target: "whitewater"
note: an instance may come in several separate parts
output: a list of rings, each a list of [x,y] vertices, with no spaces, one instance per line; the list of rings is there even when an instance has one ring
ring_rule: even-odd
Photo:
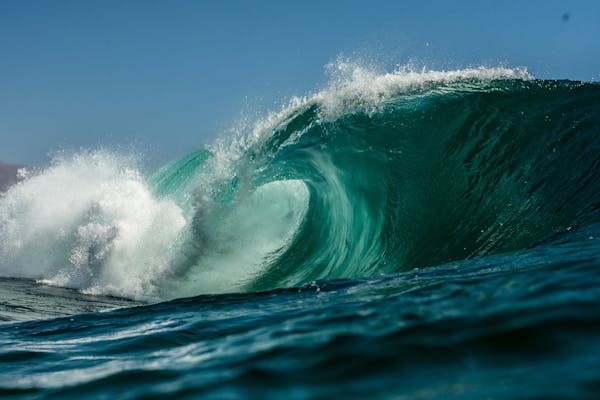
[[[83,391],[91,397],[106,398],[127,386],[130,398],[201,395],[218,398],[277,397],[303,398],[339,395],[335,388],[343,383],[345,396],[416,398],[534,398],[554,397],[594,398],[598,391],[600,311],[600,86],[596,83],[534,79],[524,68],[482,67],[450,71],[414,70],[404,66],[384,73],[345,60],[331,65],[332,77],[323,89],[289,100],[284,106],[257,119],[235,125],[233,132],[150,173],[142,172],[140,156],[97,149],[55,155],[48,167],[21,169],[19,182],[0,195],[0,318],[1,395],[67,398]],[[563,386],[546,385],[548,375]]]

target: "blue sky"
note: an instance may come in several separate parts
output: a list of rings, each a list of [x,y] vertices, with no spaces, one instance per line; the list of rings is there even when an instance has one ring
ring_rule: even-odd
[[[191,151],[227,129],[246,109],[269,109],[290,96],[311,91],[326,81],[324,66],[340,55],[368,60],[379,65],[401,64],[411,60],[431,68],[454,68],[480,64],[526,66],[536,77],[600,80],[600,1],[306,1],[67,1],[0,1],[0,161],[43,165],[50,150],[103,146],[116,147],[134,144],[143,150],[155,165]],[[565,22],[560,17],[566,12],[570,18]]]

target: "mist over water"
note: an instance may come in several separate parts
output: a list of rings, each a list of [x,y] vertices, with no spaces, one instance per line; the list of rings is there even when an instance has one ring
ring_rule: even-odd
[[[347,395],[381,397],[394,393],[414,398],[472,398],[491,393],[497,398],[538,397],[558,393],[594,398],[599,377],[579,372],[579,363],[594,371],[600,361],[578,347],[581,338],[597,348],[599,295],[600,87],[595,83],[536,80],[523,69],[483,68],[443,71],[399,69],[383,74],[342,60],[332,66],[331,84],[319,91],[296,99],[238,131],[147,174],[140,172],[135,157],[97,149],[57,158],[45,169],[28,171],[21,181],[0,196],[0,277],[17,278],[21,289],[10,294],[0,310],[7,319],[32,298],[64,298],[65,315],[104,309],[114,295],[115,306],[130,305],[125,298],[153,304],[42,322],[13,323],[13,330],[1,332],[0,356],[10,361],[5,375],[20,378],[1,387],[6,393],[73,396],[75,388],[108,397],[121,381],[134,386],[130,396],[197,393],[218,397],[241,397],[266,379],[274,396],[308,397],[332,395],[332,386],[348,381]],[[540,373],[570,379],[563,392],[548,392]],[[379,373],[360,374],[359,361]],[[38,292],[45,287],[70,288],[74,291]],[[481,387],[501,380],[506,386]],[[26,311],[38,319],[42,309]],[[422,379],[435,385],[428,392]]]

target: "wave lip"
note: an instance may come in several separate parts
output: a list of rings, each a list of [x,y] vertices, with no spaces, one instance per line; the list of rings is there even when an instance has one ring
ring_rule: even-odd
[[[481,89],[495,80],[528,80],[532,79],[526,68],[482,67],[445,71],[438,71],[423,69],[417,71],[403,66],[392,72],[386,73],[379,73],[351,62],[345,61],[339,61],[330,65],[329,69],[333,77],[331,84],[325,89],[308,98],[312,101],[319,103],[324,116],[331,118],[336,118],[348,113],[357,111],[370,112],[375,112],[388,101],[401,94],[434,89],[438,86],[460,83],[466,84],[473,83],[472,90]],[[469,86],[465,85],[463,91]]]

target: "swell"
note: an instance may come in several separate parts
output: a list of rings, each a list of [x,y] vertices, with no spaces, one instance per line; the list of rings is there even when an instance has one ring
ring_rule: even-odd
[[[131,165],[113,156],[93,153],[62,162],[14,187],[0,201],[0,234],[3,239],[2,275],[44,279],[47,283],[81,288],[89,292],[140,298],[171,298],[206,293],[262,290],[297,285],[319,279],[367,277],[532,247],[549,238],[598,219],[600,150],[600,86],[592,83],[534,80],[521,70],[481,69],[447,72],[396,72],[383,75],[341,65],[345,77],[334,80],[329,88],[306,98],[292,100],[290,105],[243,130],[161,168],[146,180]],[[27,203],[49,179],[69,183],[51,197],[78,205],[75,217],[66,209],[60,218],[42,218],[34,205]],[[61,240],[28,241],[16,237],[30,231],[15,227],[22,222],[43,233],[67,232]],[[46,252],[54,256],[39,269],[35,265]]]

